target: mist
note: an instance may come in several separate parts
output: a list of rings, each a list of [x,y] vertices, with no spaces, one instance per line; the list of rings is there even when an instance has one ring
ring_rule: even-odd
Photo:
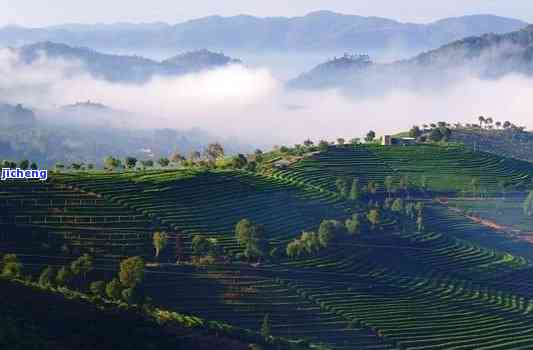
[[[33,64],[23,64],[13,50],[0,50],[0,102],[15,104],[20,103],[39,110],[48,110],[41,118],[50,118],[58,107],[88,100],[103,104],[115,110],[131,113],[125,118],[98,116],[78,122],[89,125],[96,122],[124,128],[141,129],[168,128],[181,130],[199,128],[225,139],[233,138],[257,147],[269,147],[273,145],[301,143],[305,138],[334,140],[339,137],[350,138],[363,136],[370,128],[380,134],[404,131],[413,125],[439,121],[473,123],[479,115],[510,121],[531,128],[533,123],[529,114],[533,106],[530,97],[533,92],[533,81],[523,76],[511,75],[495,80],[484,80],[467,76],[449,86],[424,90],[391,90],[381,95],[356,99],[340,90],[296,91],[285,88],[283,82],[268,68],[237,65],[176,77],[155,77],[143,84],[111,83],[88,74],[80,62],[41,58]],[[58,122],[69,123],[73,121],[66,118]]]

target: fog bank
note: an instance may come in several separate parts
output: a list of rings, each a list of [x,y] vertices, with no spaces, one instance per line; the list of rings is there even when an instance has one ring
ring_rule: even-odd
[[[242,140],[263,147],[284,143],[298,143],[305,139],[327,139],[360,137],[372,128],[379,134],[405,130],[413,125],[437,121],[458,122],[474,122],[482,115],[498,120],[507,120],[531,128],[533,121],[530,115],[533,105],[529,97],[533,92],[533,81],[523,76],[507,76],[498,80],[488,81],[466,76],[449,87],[424,92],[405,90],[393,90],[381,96],[355,99],[335,90],[303,92],[285,90],[283,83],[266,68],[250,68],[238,65],[176,77],[155,77],[143,85],[112,83],[89,76],[79,62],[42,58],[30,65],[21,63],[14,51],[0,50],[0,102],[29,105],[34,108],[52,110],[57,107],[87,100],[96,101],[117,110],[133,112],[133,116],[128,116],[127,125],[121,120],[120,125],[133,128],[163,128],[186,129],[197,127],[225,138],[237,137]]]

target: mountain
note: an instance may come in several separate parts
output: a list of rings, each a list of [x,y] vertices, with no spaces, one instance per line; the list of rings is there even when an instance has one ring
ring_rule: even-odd
[[[32,110],[25,108],[20,104],[15,106],[7,104],[0,104],[0,127],[25,126],[29,126],[35,122],[35,116]]]
[[[11,159],[15,160],[30,159],[39,163],[39,165],[51,167],[58,162],[69,164],[77,162],[100,165],[104,158],[110,155],[121,158],[132,156],[142,159],[156,159],[166,157],[177,150],[186,157],[191,151],[202,150],[207,143],[218,141],[223,144],[228,154],[248,151],[252,148],[236,140],[231,140],[215,136],[197,128],[184,130],[166,129],[134,129],[131,120],[138,120],[139,116],[129,112],[115,110],[101,104],[88,101],[62,107],[54,110],[34,111],[20,106],[0,105],[0,159]]]
[[[82,68],[95,77],[114,82],[128,82],[137,83],[144,82],[155,75],[168,76],[174,76],[215,68],[229,64],[241,63],[241,61],[216,53],[206,50],[202,50],[186,53],[161,62],[137,56],[119,55],[102,53],[86,47],[72,47],[66,44],[50,42],[40,42],[30,45],[26,45],[14,50],[25,64],[32,64],[44,54],[47,58],[54,59],[72,60],[82,63]]]
[[[133,24],[129,23],[82,25],[72,24],[41,28],[29,28],[9,26],[0,29],[0,45],[18,46],[41,41],[54,41],[76,46],[86,46],[101,49],[126,50],[143,50],[147,49],[168,50],[184,50],[208,48],[216,49],[290,51],[317,51],[332,50],[369,51],[387,48],[400,48],[416,50],[430,49],[464,37],[480,35],[487,32],[502,33],[517,30],[527,25],[524,21],[490,15],[477,15],[445,19],[427,24],[403,23],[391,19],[340,14],[328,11],[316,11],[300,17],[274,17],[262,18],[245,15],[229,17],[213,16],[196,19],[172,25],[161,23]]]
[[[202,49],[178,55],[162,61],[162,63],[179,67],[183,67],[184,71],[186,69],[201,70],[219,66],[223,66],[231,64],[242,64],[242,61],[238,59],[234,59],[221,53],[215,53],[206,49]]]
[[[359,58],[355,56],[346,56],[341,60],[335,59],[319,66],[289,82],[289,86],[296,88],[310,89],[315,88],[344,88],[358,94],[368,94],[381,93],[393,88],[425,88],[437,86],[445,86],[447,82],[454,82],[466,76],[470,76],[486,79],[498,78],[511,73],[517,73],[527,75],[533,75],[533,25],[520,30],[504,34],[485,34],[481,36],[466,38],[443,46],[437,49],[422,53],[410,59],[384,64],[368,62],[363,65],[355,64]]]

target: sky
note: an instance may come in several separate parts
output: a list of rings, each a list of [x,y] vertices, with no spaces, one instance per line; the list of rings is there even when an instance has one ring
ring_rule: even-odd
[[[247,14],[264,17],[269,16],[300,16],[316,10],[329,10],[341,13],[385,17],[407,22],[427,23],[441,18],[473,14],[492,14],[520,19],[533,23],[533,0],[455,0],[439,1],[417,0],[287,0],[202,0],[186,1],[164,0],[93,0],[89,1],[73,0],[0,0],[0,25],[18,25],[35,27],[68,23],[161,22],[175,23],[190,19],[212,15],[229,16],[239,14]]]

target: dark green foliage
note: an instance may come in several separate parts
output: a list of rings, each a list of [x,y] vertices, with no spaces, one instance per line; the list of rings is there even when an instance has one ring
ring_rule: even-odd
[[[318,149],[320,152],[324,152],[328,151],[330,145],[328,141],[324,140],[320,140],[318,144]]]
[[[132,288],[142,282],[144,278],[144,272],[145,264],[144,260],[140,257],[132,257],[122,261],[120,264],[119,277],[122,285],[128,288]]]
[[[260,258],[266,255],[268,251],[268,242],[265,230],[262,225],[257,225],[246,219],[241,219],[235,227],[235,232],[237,240],[240,246],[244,248],[244,253],[247,258]]]
[[[248,161],[246,157],[242,154],[238,154],[238,155],[233,157],[232,160],[232,167],[236,169],[241,169],[246,167],[248,163]]]
[[[349,196],[349,190],[350,186],[348,180],[345,178],[340,178],[336,180],[336,185],[337,191],[341,197],[347,199]]]
[[[533,216],[533,191],[530,191],[528,195],[523,204],[523,206],[524,214],[527,216]]]
[[[267,338],[271,336],[272,327],[270,319],[268,314],[266,314],[261,325],[261,329],[260,331],[261,335],[265,338]]]
[[[135,167],[137,164],[137,159],[134,157],[127,157],[125,160],[125,162],[126,168],[131,169],[135,168]]]
[[[318,237],[320,244],[324,247],[328,247],[329,243],[339,238],[344,232],[344,225],[340,221],[334,220],[324,220],[320,225],[318,231]]]
[[[23,266],[18,260],[17,256],[14,254],[5,254],[2,259],[2,264],[0,265],[1,269],[1,276],[8,278],[18,278],[22,277]]]
[[[361,189],[359,185],[359,181],[356,177],[354,180],[353,178],[352,184],[350,189],[349,198],[352,201],[358,201],[360,200],[362,196]]]
[[[19,164],[19,167],[24,170],[29,168],[30,164],[29,160],[25,159],[26,160],[22,160]]]
[[[371,130],[366,134],[365,139],[365,141],[368,143],[373,142],[376,136],[376,135],[375,131]]]
[[[158,159],[157,163],[162,167],[167,167],[170,163],[169,159],[167,158],[161,157],[163,158]]]
[[[53,286],[55,282],[56,271],[55,270],[52,266],[47,266],[42,272],[39,277],[38,281],[41,286],[46,287]]]
[[[360,233],[361,233],[362,228],[363,224],[361,215],[357,213],[356,213],[354,214],[353,214],[351,218],[350,218],[345,221],[345,225],[347,233],[351,235],[356,235]]]
[[[61,286],[65,286],[69,283],[73,276],[71,271],[69,267],[65,266],[62,266],[57,272],[56,277],[56,281],[57,285]]]
[[[90,288],[89,288],[92,294],[96,296],[104,297],[106,293],[106,283],[103,281],[95,281],[90,284]]]
[[[115,278],[108,283],[107,284],[105,290],[107,297],[113,300],[120,300],[122,296],[122,292],[123,288],[119,280]]]

